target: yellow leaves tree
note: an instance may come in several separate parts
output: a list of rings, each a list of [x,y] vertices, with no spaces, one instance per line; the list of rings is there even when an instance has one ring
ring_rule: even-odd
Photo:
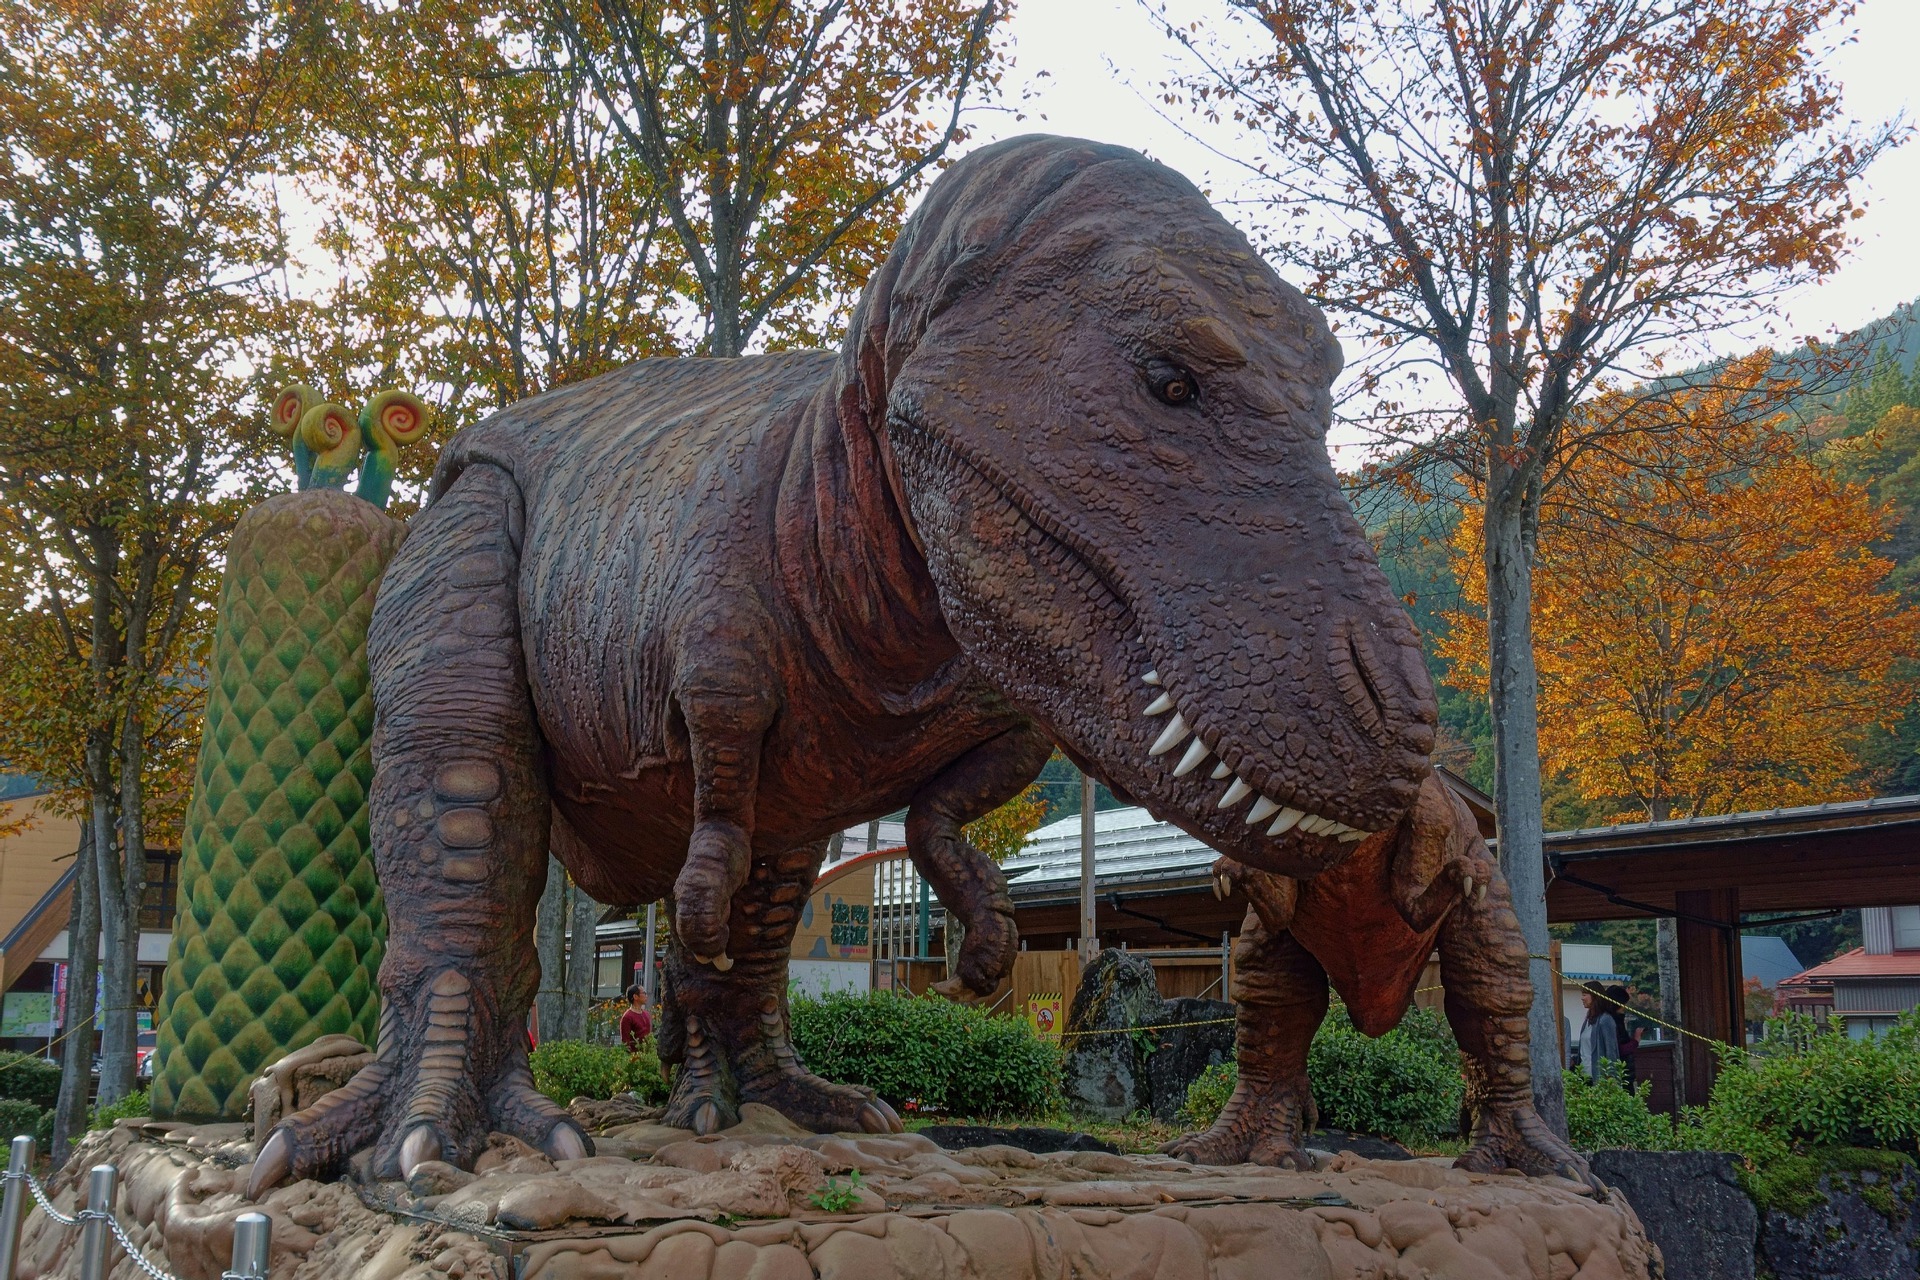
[[[300,25],[262,0],[18,0],[0,9],[0,329],[0,552],[6,579],[0,626],[8,651],[1,752],[66,792],[87,825],[73,927],[75,1000],[91,1005],[93,937],[105,933],[105,1019],[99,1097],[111,1102],[133,1086],[135,960],[147,845],[169,835],[149,796],[170,790],[165,745],[180,736],[179,710],[195,701],[191,672],[206,592],[225,537],[267,471],[260,453],[240,442],[248,378],[279,315],[267,283],[282,254],[271,176],[299,102]],[[84,1120],[91,1038],[70,1038],[55,1147]],[[92,1010],[69,1001],[68,1026],[90,1021]]]
[[[486,0],[428,0],[396,6],[369,0],[348,0],[329,23],[329,65],[343,84],[325,96],[317,120],[329,142],[306,177],[310,198],[327,216],[320,242],[338,264],[339,283],[314,307],[294,360],[324,386],[369,390],[398,383],[430,389],[441,404],[443,434],[488,411],[647,356],[677,354],[670,301],[678,280],[659,200],[597,101],[584,70],[527,7]],[[421,451],[415,469],[431,466],[431,451]]]
[[[1810,453],[1803,437],[1778,415],[1747,422],[1739,397],[1711,390],[1637,407],[1644,429],[1580,454],[1542,507],[1536,555],[1534,627],[1540,677],[1540,742],[1545,765],[1566,773],[1582,795],[1654,820],[1817,802],[1867,793],[1855,754],[1869,728],[1898,718],[1915,691],[1895,665],[1920,642],[1920,609],[1904,606],[1888,588],[1893,564],[1871,550],[1889,528],[1891,513]],[[1444,648],[1460,676],[1485,681],[1484,584],[1474,565],[1479,539],[1476,514],[1463,521],[1455,546],[1467,609],[1453,615]]]
[[[1665,358],[1702,359],[1712,335],[1765,316],[1768,299],[1833,269],[1848,247],[1856,181],[1899,131],[1855,126],[1824,58],[1846,36],[1851,0],[1232,0],[1217,23],[1156,0],[1142,0],[1193,59],[1163,94],[1192,109],[1198,128],[1225,130],[1215,149],[1240,160],[1249,185],[1241,207],[1265,205],[1264,248],[1301,274],[1306,291],[1372,347],[1358,374],[1365,415],[1405,468],[1438,465],[1477,492],[1500,854],[1530,953],[1547,952],[1535,637],[1532,630],[1533,534],[1549,491],[1578,456],[1631,426],[1632,385],[1654,389]],[[1530,1024],[1535,1100],[1550,1126],[1564,1125],[1550,976],[1538,959]],[[1610,388],[1615,413],[1596,410]]]
[[[999,62],[992,38],[1010,5],[956,0],[548,0],[547,11],[652,185],[672,227],[701,323],[700,349],[713,356],[739,356],[762,331],[772,347],[819,346],[834,333],[867,274],[890,243],[908,199],[963,134],[960,115],[969,98],[995,87]]]
[[[965,838],[997,864],[1020,852],[1030,834],[1041,825],[1050,807],[1041,782],[1030,784],[1008,802],[963,827]]]

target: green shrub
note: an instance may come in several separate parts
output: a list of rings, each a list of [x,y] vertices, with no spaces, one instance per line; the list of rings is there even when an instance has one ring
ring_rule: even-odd
[[[1308,1071],[1322,1126],[1416,1143],[1457,1133],[1464,1091],[1458,1048],[1444,1019],[1435,1011],[1414,1007],[1396,1028],[1375,1039],[1355,1029],[1343,1003],[1334,1005],[1317,1033],[1309,1052]]]
[[[151,1114],[148,1091],[140,1088],[125,1095],[116,1102],[97,1108],[93,1113],[89,1123],[89,1129],[99,1130],[111,1127],[116,1121],[128,1118],[145,1117]]]
[[[1367,1037],[1354,1027],[1343,1003],[1333,1005],[1309,1049],[1308,1072],[1321,1126],[1421,1143],[1456,1132],[1464,1090],[1457,1047],[1443,1019],[1432,1011],[1414,1007],[1397,1027],[1378,1038]],[[1211,1066],[1189,1088],[1183,1117],[1197,1128],[1209,1126],[1230,1097],[1238,1077],[1234,1063]]]
[[[623,1092],[633,1092],[645,1102],[659,1102],[667,1096],[666,1082],[652,1039],[647,1040],[638,1054],[631,1054],[623,1047],[555,1039],[541,1043],[529,1057],[536,1089],[563,1107],[577,1097],[605,1100]]]
[[[1673,1123],[1668,1117],[1651,1113],[1648,1102],[1652,1086],[1649,1080],[1630,1090],[1617,1076],[1608,1073],[1598,1082],[1590,1081],[1584,1072],[1566,1071],[1563,1077],[1570,1143],[1578,1152],[1611,1149],[1667,1150],[1673,1148],[1676,1140]]]
[[[25,1100],[9,1098],[0,1098],[0,1143],[9,1142],[14,1136],[31,1135],[37,1138],[43,1117],[50,1117],[52,1113]]]
[[[58,1064],[32,1054],[0,1051],[0,1099],[12,1099],[31,1103],[42,1109],[52,1109],[57,1099],[62,1071]]]
[[[808,1069],[830,1080],[867,1086],[896,1107],[914,1106],[956,1115],[988,1117],[1042,1116],[1056,1111],[1060,1104],[1060,1049],[1035,1035],[1025,1019],[990,1015],[978,1008],[931,997],[910,997],[887,992],[860,994],[836,992],[817,998],[795,995],[790,1004],[794,1046]]]
[[[1190,1084],[1180,1116],[1182,1122],[1197,1130],[1203,1130],[1211,1126],[1231,1096],[1237,1083],[1237,1063],[1227,1062],[1209,1066]]]
[[[1744,1186],[1761,1206],[1804,1212],[1820,1199],[1817,1184],[1821,1175],[1876,1171],[1905,1164],[1920,1146],[1920,1011],[1911,1011],[1879,1036],[1855,1039],[1834,1023],[1823,1029],[1804,1014],[1788,1014],[1769,1020],[1752,1055],[1726,1050],[1707,1108],[1688,1109],[1679,1139],[1684,1145],[1731,1152],[1742,1159]]]

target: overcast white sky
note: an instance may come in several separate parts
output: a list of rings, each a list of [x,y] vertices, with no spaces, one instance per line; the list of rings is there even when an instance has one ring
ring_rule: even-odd
[[[1028,94],[1025,120],[978,114],[972,122],[979,139],[1035,131],[1071,134],[1134,146],[1177,168],[1204,187],[1219,189],[1233,181],[1226,165],[1157,114],[1142,96],[1169,66],[1171,44],[1150,24],[1136,0],[1019,0],[1013,23],[1016,65],[1005,85],[1009,104]],[[1880,158],[1868,177],[1868,215],[1856,224],[1861,244],[1838,275],[1791,298],[1781,330],[1795,336],[1851,330],[1920,295],[1920,140]],[[1854,23],[1860,38],[1839,53],[1833,67],[1846,90],[1846,105],[1856,119],[1877,120],[1902,112],[1915,118],[1920,82],[1913,55],[1920,46],[1920,0],[1864,0]],[[1190,6],[1197,14],[1218,15],[1227,10],[1222,0],[1176,0],[1175,9]]]

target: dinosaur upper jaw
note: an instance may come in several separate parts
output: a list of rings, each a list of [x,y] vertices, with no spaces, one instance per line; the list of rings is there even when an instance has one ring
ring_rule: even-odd
[[[1269,607],[1281,574],[1254,575],[1254,582],[1206,581],[1224,556],[1196,555],[1188,582],[1148,573],[1087,535],[1090,522],[1056,513],[1049,499],[940,432],[901,419],[892,433],[919,538],[952,632],[977,667],[1090,772],[1226,855],[1262,869],[1308,876],[1336,863],[1365,835],[1391,826],[1409,809],[1428,770],[1435,708],[1411,630],[1382,580],[1344,584],[1333,574]],[[1354,606],[1356,598],[1395,611],[1377,618]]]

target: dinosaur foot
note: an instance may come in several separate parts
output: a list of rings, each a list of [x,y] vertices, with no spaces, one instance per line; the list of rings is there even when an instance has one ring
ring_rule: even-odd
[[[466,977],[450,969],[435,976],[409,1016],[388,1011],[377,1058],[345,1085],[306,1109],[284,1118],[262,1144],[248,1183],[251,1198],[284,1181],[337,1174],[358,1152],[372,1150],[371,1175],[381,1179],[406,1178],[420,1165],[434,1159],[469,1168],[493,1132],[509,1133],[558,1161],[591,1155],[592,1144],[565,1111],[534,1089],[524,1044],[515,1026],[481,1034],[484,1017]]]
[[[1559,1176],[1597,1190],[1601,1189],[1583,1159],[1545,1125],[1530,1102],[1503,1106],[1487,1105],[1478,1120],[1471,1146],[1455,1163],[1457,1168],[1487,1174],[1512,1172],[1535,1176]]]
[[[779,997],[768,995],[756,1023],[731,1037],[720,1034],[722,1028],[696,1015],[687,1016],[683,1057],[662,1123],[706,1135],[739,1123],[741,1106],[754,1102],[770,1107],[800,1127],[815,1132],[901,1133],[905,1126],[890,1106],[866,1088],[829,1082],[806,1071],[792,1049]]]
[[[1212,1127],[1201,1133],[1186,1135],[1161,1147],[1163,1153],[1201,1165],[1229,1165],[1249,1163],[1285,1169],[1310,1170],[1315,1166],[1312,1156],[1299,1144],[1307,1131],[1311,1102],[1304,1080],[1294,1085],[1258,1086],[1243,1077]]]

